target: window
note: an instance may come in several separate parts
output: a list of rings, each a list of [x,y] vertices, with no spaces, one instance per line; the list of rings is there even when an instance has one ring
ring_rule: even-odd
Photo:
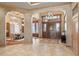
[[[38,33],[38,23],[32,23],[32,33]]]
[[[60,15],[55,16],[51,16],[45,15],[47,16],[43,16],[43,20],[60,20]]]
[[[14,24],[14,28],[15,26],[14,30],[16,34],[21,32],[20,29],[20,28],[19,24],[15,23],[17,24]]]
[[[44,30],[42,31],[46,32],[46,26],[48,25],[44,24]]]
[[[65,32],[67,32],[67,19],[65,19],[64,28],[65,28]],[[65,18],[66,18],[66,17],[65,16]]]
[[[35,23],[32,23],[32,33],[35,33]]]
[[[59,32],[60,30],[60,23],[56,23],[56,31]]]
[[[38,33],[38,23],[36,23],[36,33]]]
[[[67,23],[65,21],[65,31],[67,31]]]
[[[14,22],[10,24],[10,29],[11,33],[15,34],[20,33],[21,33],[19,24],[18,24]]]

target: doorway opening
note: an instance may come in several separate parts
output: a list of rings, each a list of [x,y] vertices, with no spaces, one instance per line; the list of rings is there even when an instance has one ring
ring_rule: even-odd
[[[10,13],[9,11],[5,17],[6,21],[6,44],[9,45],[19,44],[24,43],[24,15],[22,13],[14,11],[10,11]]]
[[[39,36],[39,13],[36,13],[32,15],[32,20],[31,25],[32,23],[32,34],[33,38],[38,38]]]
[[[61,35],[60,37],[61,33],[61,14],[59,15],[60,14],[56,15],[58,14],[54,15],[53,14],[52,18],[49,19],[45,17],[49,17],[46,15],[47,16],[42,16],[42,37],[45,38],[56,39],[60,39]]]

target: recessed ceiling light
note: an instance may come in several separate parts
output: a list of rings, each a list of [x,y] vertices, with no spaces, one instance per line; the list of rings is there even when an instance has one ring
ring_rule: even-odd
[[[21,25],[24,26],[24,24]]]
[[[32,6],[37,5],[41,4],[39,3],[41,2],[28,2],[28,4]]]

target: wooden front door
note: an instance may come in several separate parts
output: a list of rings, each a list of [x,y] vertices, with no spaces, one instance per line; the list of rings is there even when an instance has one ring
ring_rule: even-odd
[[[49,29],[48,22],[43,22],[42,25],[42,37],[45,38],[49,38],[49,34],[48,27]]]
[[[53,15],[51,19],[47,19],[50,17],[47,16],[46,18],[46,16],[42,16],[42,37],[45,38],[58,39],[60,38],[61,34],[61,14],[55,14],[57,15]],[[47,18],[47,17],[48,17],[48,18]]]
[[[48,28],[49,35],[50,37],[48,38],[55,39],[60,39],[61,35],[61,26],[60,22],[52,22],[50,23],[49,21]]]
[[[59,39],[61,35],[61,23],[59,22],[43,22],[42,25],[42,34],[43,38],[48,38],[55,39]]]

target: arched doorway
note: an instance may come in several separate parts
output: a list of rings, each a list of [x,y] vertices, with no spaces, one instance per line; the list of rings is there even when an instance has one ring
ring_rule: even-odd
[[[22,43],[24,42],[24,15],[22,13],[15,11],[11,11],[7,13],[5,17],[6,23],[5,21],[6,25],[6,30],[5,28],[6,34],[6,44],[8,45],[12,45]]]

